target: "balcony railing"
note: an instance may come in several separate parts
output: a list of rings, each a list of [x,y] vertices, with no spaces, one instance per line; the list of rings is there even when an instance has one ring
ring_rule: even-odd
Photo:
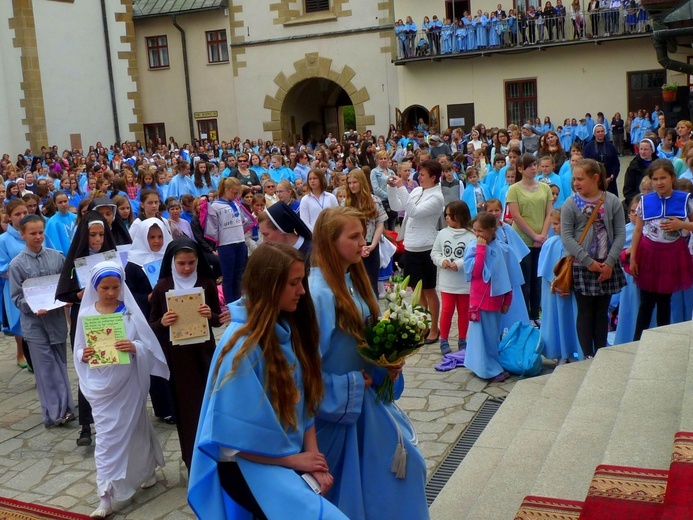
[[[438,31],[419,30],[415,32],[407,32],[396,29],[397,51],[396,63],[426,58],[468,54],[512,48],[576,41],[642,35],[651,30],[651,23],[643,9],[602,9],[597,12],[580,12],[572,19],[570,12],[566,17],[547,16],[531,19],[482,21],[477,18],[469,25],[444,27]]]

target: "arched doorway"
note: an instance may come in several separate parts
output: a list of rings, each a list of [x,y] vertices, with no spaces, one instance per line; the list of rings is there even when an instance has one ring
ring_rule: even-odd
[[[430,110],[420,105],[415,104],[408,107],[402,111],[395,109],[395,113],[396,125],[401,135],[406,136],[410,130],[416,131],[421,119],[430,130],[440,130],[439,126],[440,124],[439,106],[437,105]]]
[[[295,84],[286,95],[282,105],[280,117],[282,140],[289,143],[294,143],[300,139],[305,142],[312,137],[319,141],[331,132],[335,138],[341,138],[342,133],[347,130],[348,118],[345,124],[345,107],[354,107],[351,98],[341,86],[331,80],[323,78],[310,78]],[[354,110],[347,109],[347,115]]]

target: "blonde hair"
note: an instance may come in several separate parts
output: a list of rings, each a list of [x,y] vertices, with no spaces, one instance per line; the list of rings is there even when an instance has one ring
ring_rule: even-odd
[[[366,345],[364,334],[364,325],[361,313],[349,292],[341,266],[343,262],[334,246],[344,229],[346,222],[353,219],[360,223],[365,234],[366,223],[363,214],[354,208],[346,207],[331,207],[323,210],[319,215],[313,230],[313,247],[311,255],[311,264],[320,269],[328,285],[332,290],[335,296],[336,324],[339,329],[355,338],[358,346]],[[351,280],[356,290],[368,306],[371,317],[375,319],[379,314],[379,308],[364,265],[362,260],[348,266],[347,272],[351,274]]]
[[[378,216],[378,211],[373,200],[369,182],[362,170],[358,169],[354,169],[347,174],[347,183],[349,178],[353,178],[359,183],[360,191],[356,194],[352,193],[350,189],[346,189],[346,195],[345,206],[354,208],[363,213],[364,217],[368,220],[375,220]]]

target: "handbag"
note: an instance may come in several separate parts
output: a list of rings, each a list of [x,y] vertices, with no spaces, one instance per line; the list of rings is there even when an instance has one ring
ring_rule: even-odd
[[[551,284],[551,293],[566,297],[570,295],[573,285],[573,274],[572,269],[574,257],[571,255],[560,258],[553,270],[555,277]],[[594,210],[587,223],[577,243],[582,244],[588,232],[597,216],[600,209],[604,201],[604,196],[602,196],[596,205]]]

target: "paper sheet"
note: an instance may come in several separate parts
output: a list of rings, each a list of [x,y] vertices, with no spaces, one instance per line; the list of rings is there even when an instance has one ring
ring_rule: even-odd
[[[209,326],[208,319],[200,315],[198,311],[200,305],[205,304],[204,292],[202,288],[194,288],[187,290],[175,290],[167,291],[166,295],[168,310],[174,311],[178,316],[177,321],[169,327],[170,335],[170,340],[173,345],[183,345],[200,343],[209,339]]]
[[[56,309],[65,306],[65,302],[57,301],[55,298],[56,291],[60,275],[54,275],[34,278],[25,280],[22,286],[24,298],[26,302],[34,313],[42,309],[48,310]]]
[[[103,253],[99,253],[83,257],[77,258],[74,259],[75,270],[79,283],[80,288],[84,288],[90,279],[90,270],[97,264],[104,261],[112,261],[122,266],[120,256],[117,251],[111,250]]]
[[[118,364],[130,364],[130,353],[116,350],[115,344],[118,340],[126,339],[126,334],[123,316],[121,313],[110,314],[87,316],[83,318],[83,325],[87,347],[94,348],[96,352],[88,361],[89,367],[94,368]]]

